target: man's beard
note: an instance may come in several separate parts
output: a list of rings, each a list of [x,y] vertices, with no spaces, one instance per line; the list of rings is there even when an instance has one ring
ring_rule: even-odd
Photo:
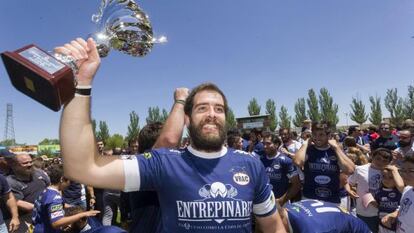
[[[216,152],[221,150],[224,143],[226,139],[226,131],[224,126],[217,122],[203,121],[197,126],[191,122],[189,128],[189,133],[193,147],[198,150],[200,150],[208,152]],[[208,123],[214,123],[218,130],[218,135],[211,136],[209,135],[203,135],[202,130],[203,126]]]
[[[411,145],[411,142],[399,141],[399,146],[402,147],[406,147]]]

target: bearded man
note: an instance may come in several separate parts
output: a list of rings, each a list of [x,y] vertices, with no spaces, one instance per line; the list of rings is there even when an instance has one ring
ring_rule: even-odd
[[[60,136],[65,173],[68,178],[96,187],[128,191],[147,190],[156,190],[159,198],[164,232],[204,232],[224,232],[229,233],[252,232],[252,212],[256,217],[256,222],[263,232],[285,232],[279,215],[276,210],[275,200],[264,168],[260,161],[250,156],[240,156],[240,151],[227,150],[224,144],[226,138],[225,121],[228,107],[226,98],[220,89],[212,84],[203,84],[193,89],[185,101],[181,99],[175,99],[175,105],[183,106],[191,140],[190,146],[184,150],[158,149],[136,156],[136,162],[126,161],[113,156],[102,157],[95,146],[90,111],[90,93],[92,81],[100,63],[95,43],[91,38],[87,42],[79,38],[64,46],[56,48],[56,52],[72,56],[77,59],[79,70],[77,74],[77,95],[65,106],[61,119]]]

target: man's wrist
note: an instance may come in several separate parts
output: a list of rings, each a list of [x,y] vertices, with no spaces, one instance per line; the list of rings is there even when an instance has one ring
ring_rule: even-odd
[[[176,104],[180,104],[184,106],[185,106],[186,101],[181,99],[177,99],[173,102]]]

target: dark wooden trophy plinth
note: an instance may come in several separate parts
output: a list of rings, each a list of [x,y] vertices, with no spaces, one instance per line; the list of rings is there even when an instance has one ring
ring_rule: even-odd
[[[61,106],[73,98],[75,91],[75,86],[74,75],[72,69],[35,45],[29,45],[12,52],[7,51],[1,54],[4,63],[10,79],[14,87],[21,92],[35,100],[54,111],[59,111]]]

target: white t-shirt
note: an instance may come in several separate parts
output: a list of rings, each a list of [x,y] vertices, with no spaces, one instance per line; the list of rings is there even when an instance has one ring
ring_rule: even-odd
[[[397,229],[396,233],[410,233],[414,232],[414,204],[413,206],[414,200],[414,190],[412,186],[406,186],[404,189],[402,197],[400,202],[400,206],[398,218]]]
[[[381,187],[382,177],[381,171],[376,169],[372,168],[370,163],[361,166],[357,166],[354,173],[349,177],[348,182],[352,185],[357,185],[357,194],[361,197],[357,199],[356,212],[358,214],[365,217],[372,217],[378,215],[378,209],[370,205],[366,209],[362,203],[362,198],[366,193],[370,192],[373,194]]]

